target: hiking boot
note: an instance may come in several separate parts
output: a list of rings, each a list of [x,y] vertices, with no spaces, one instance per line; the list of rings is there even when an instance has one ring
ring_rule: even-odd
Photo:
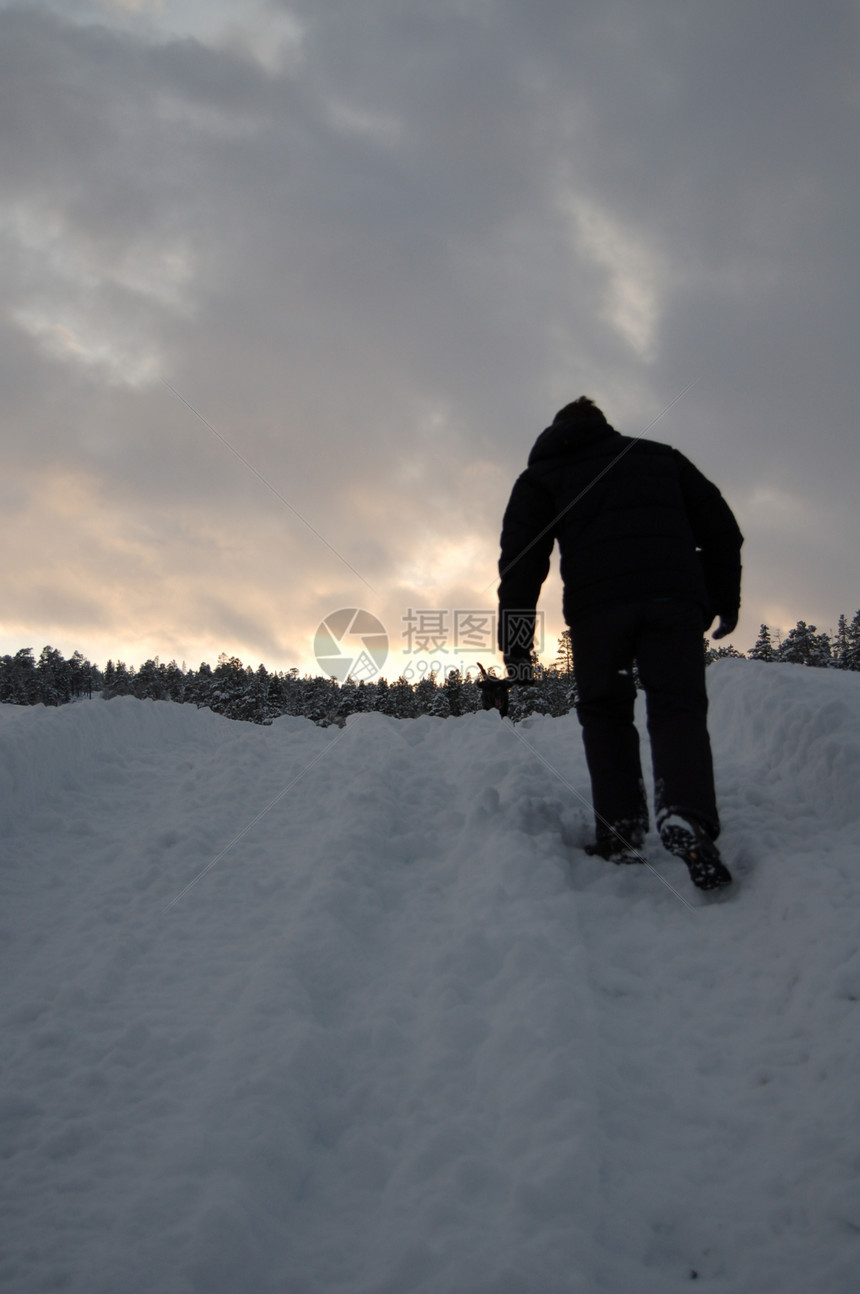
[[[714,890],[732,883],[732,875],[722,861],[718,849],[705,831],[698,823],[672,814],[660,826],[661,841],[666,849],[686,863],[693,885],[704,891]]]
[[[607,841],[596,841],[584,846],[585,853],[590,856],[603,858],[616,864],[642,864],[645,860],[633,847],[625,844],[619,840],[611,840]]]

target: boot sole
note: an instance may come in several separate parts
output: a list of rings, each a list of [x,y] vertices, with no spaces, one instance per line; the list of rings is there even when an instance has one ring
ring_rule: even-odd
[[[732,875],[721,860],[715,847],[709,842],[698,842],[692,833],[678,827],[671,827],[661,834],[662,842],[667,850],[683,860],[687,866],[693,884],[704,892],[724,887],[732,883]]]

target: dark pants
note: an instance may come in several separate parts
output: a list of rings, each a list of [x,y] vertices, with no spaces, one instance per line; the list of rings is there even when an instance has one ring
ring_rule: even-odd
[[[714,839],[719,833],[711,750],[708,736],[702,610],[692,603],[663,599],[596,608],[574,618],[571,633],[578,698],[577,708],[591,780],[598,843],[622,837],[627,844],[640,846],[648,829],[648,812],[640,761],[639,736],[634,724],[635,683],[632,670],[635,659],[646,697],[648,729],[651,741],[657,827],[672,813],[697,818]]]

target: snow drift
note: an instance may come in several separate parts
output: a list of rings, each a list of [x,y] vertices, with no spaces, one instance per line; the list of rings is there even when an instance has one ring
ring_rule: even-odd
[[[495,713],[406,721],[359,714],[341,730],[287,717],[264,729],[187,707],[126,699],[46,710],[0,707],[2,1008],[0,1139],[5,1237],[0,1254],[0,1287],[121,1294],[672,1294],[690,1287],[736,1294],[854,1294],[860,1262],[860,1144],[857,1115],[860,876],[856,845],[860,798],[860,675],[727,660],[708,670],[725,857],[740,883],[719,902],[698,893],[652,835],[648,868],[614,868],[581,852],[589,833],[588,782],[575,717],[503,723]]]

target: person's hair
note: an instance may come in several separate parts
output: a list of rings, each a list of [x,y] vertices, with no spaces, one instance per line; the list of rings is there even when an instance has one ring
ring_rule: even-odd
[[[582,395],[559,411],[554,420],[556,422],[575,416],[588,418],[598,421],[605,422],[605,416],[590,397]]]

